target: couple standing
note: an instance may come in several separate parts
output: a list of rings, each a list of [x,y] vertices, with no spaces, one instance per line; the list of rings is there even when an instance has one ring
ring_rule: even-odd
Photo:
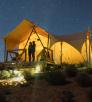
[[[29,62],[32,62],[33,61],[34,63],[35,59],[35,49],[36,45],[34,40],[33,42],[30,42],[28,48],[28,50]]]

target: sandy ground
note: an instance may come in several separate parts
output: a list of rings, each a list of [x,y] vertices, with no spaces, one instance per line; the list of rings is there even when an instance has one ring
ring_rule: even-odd
[[[60,86],[62,85],[58,86],[55,86],[48,84],[48,82],[44,80],[34,80],[34,82],[28,86],[26,87],[21,86],[17,87],[16,87],[0,88],[0,94],[5,93],[7,89],[10,93],[6,94],[6,95],[8,102],[62,102],[62,96],[63,96],[62,92],[65,90],[72,91],[73,95],[75,96],[74,98],[75,102],[90,102],[87,97],[86,93],[86,89],[79,86],[74,80],[75,79],[71,79],[72,82],[66,85]]]

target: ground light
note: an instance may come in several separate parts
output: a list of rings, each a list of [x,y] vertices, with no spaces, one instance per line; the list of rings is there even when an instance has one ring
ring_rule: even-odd
[[[15,76],[21,76],[22,74],[22,72],[15,69],[13,72]]]
[[[6,78],[0,80],[0,85],[2,85],[2,86],[7,86],[8,85],[16,86],[20,84],[23,84],[26,83],[26,81],[23,75],[22,72],[17,70],[17,69],[11,71],[13,73],[10,73],[11,75],[10,76],[12,76],[12,77],[9,77],[8,78],[6,77]],[[9,72],[8,73],[9,73]]]
[[[35,73],[40,73],[41,71],[41,67],[43,67],[39,64],[36,66]]]
[[[0,84],[4,86],[10,85],[13,86],[17,86],[18,84],[22,84],[26,83],[26,79],[25,81],[24,76],[19,76],[21,77],[16,77],[8,79],[0,80]]]
[[[37,63],[36,65],[31,68],[32,67],[29,68],[19,69],[5,70],[1,71],[1,74],[0,75],[5,76],[1,78],[0,81],[0,85],[6,86],[9,85],[18,86],[16,85],[27,83],[27,82],[24,76],[24,72],[26,72],[26,71],[32,75],[34,78],[35,76],[36,75],[40,73],[42,73],[44,64],[42,63]]]
[[[36,67],[35,65],[33,69],[33,67],[28,70],[29,73],[30,71],[30,73],[33,77],[37,74],[42,72],[42,65],[41,64],[37,64]]]

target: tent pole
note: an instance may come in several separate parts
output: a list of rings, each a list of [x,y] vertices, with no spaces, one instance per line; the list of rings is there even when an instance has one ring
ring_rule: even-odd
[[[86,33],[85,45],[86,47],[86,52],[87,64],[87,68],[90,64],[90,36],[89,27]]]
[[[25,45],[23,49],[23,52],[21,54],[21,57],[24,52],[29,40],[31,35],[34,30],[35,25],[34,25],[30,34]]]
[[[24,47],[24,49],[25,49],[27,45],[31,35],[34,30],[35,25],[34,25],[30,34]]]
[[[48,37],[47,48],[47,52],[49,55],[49,35],[48,33]],[[48,59],[48,54],[47,56],[47,61]],[[50,60],[51,62],[51,59]]]
[[[88,65],[88,59],[87,48],[87,35],[85,39],[85,43],[86,53],[86,57],[87,61],[86,65]]]
[[[90,49],[91,45],[90,38],[90,34],[89,36],[89,67],[91,64],[91,53]]]
[[[26,52],[26,48],[25,51],[25,63],[27,60],[26,59],[27,57]]]
[[[6,58],[7,60],[6,56],[7,57],[6,53],[7,55],[6,44],[6,38],[4,41],[4,62],[6,62]]]
[[[43,47],[44,49],[44,46],[40,38],[35,29],[35,25],[34,25],[30,34],[24,47],[24,49],[21,55],[23,54],[25,49],[27,45],[29,40],[30,40],[30,37],[33,31],[35,32],[39,39],[41,43],[41,44]],[[26,58],[26,55],[25,56]],[[25,60],[26,60],[26,59],[25,58]]]
[[[44,46],[38,34],[35,29],[35,26],[33,29],[41,43],[41,44],[43,47],[44,49]]]
[[[61,40],[61,68],[62,66],[62,44],[63,44]]]
[[[48,35],[48,39],[47,46],[47,51],[49,47],[49,33]]]
[[[87,37],[88,43],[89,44],[88,47],[88,57],[89,63],[88,64],[90,68],[91,62],[91,56],[90,52],[91,54],[90,49],[91,45],[90,38],[90,28],[88,26],[88,33]]]

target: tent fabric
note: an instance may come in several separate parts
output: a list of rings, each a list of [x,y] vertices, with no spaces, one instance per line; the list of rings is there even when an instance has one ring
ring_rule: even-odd
[[[4,40],[6,43],[7,50],[12,50],[16,48],[21,49],[23,49],[26,44],[29,37],[30,36],[30,38],[26,47],[27,50],[28,48],[29,42],[31,41],[35,41],[36,45],[36,60],[40,58],[38,58],[42,50],[44,45],[44,47],[48,47],[48,36],[49,38],[49,48],[53,50],[53,55],[54,61],[56,64],[60,64],[61,62],[61,60],[65,63],[65,62],[68,63],[72,64],[76,63],[80,63],[84,61],[83,56],[86,54],[82,54],[85,49],[84,50],[83,46],[85,42],[85,34],[81,32],[75,34],[67,35],[58,36],[50,34],[43,29],[33,23],[28,20],[26,20],[26,19],[22,21],[17,27],[7,34],[8,35],[4,37]],[[62,52],[61,49],[61,41],[62,43]],[[27,61],[28,59],[28,51],[27,53]],[[62,59],[61,58],[61,54],[63,56]],[[24,55],[22,56],[23,58],[24,60]],[[35,32],[33,29],[34,26]],[[31,34],[31,36],[29,35]],[[39,39],[40,37],[40,41]],[[43,43],[43,46],[42,45]],[[62,54],[63,52],[63,55]]]
[[[61,47],[61,42],[56,42],[51,48],[53,51],[53,58],[55,63],[57,64],[66,63],[73,64],[78,63],[82,63],[84,60],[82,57],[80,52],[75,48],[68,43],[64,42],[62,42],[62,46]]]
[[[53,40],[52,38],[53,42],[56,42],[62,41],[63,43],[63,41],[68,43],[73,46],[79,51],[81,52],[81,48],[83,44],[85,41],[85,34],[81,32],[78,32],[78,33],[67,35],[58,36],[54,36]],[[53,45],[55,43],[51,44]]]
[[[35,41],[36,47],[35,51],[35,55],[36,61],[39,59],[41,51],[43,50],[43,47],[42,44],[44,45],[44,47],[47,47],[48,39],[48,37],[43,36],[42,34],[41,36],[38,32],[39,37],[40,37],[41,42],[40,42],[36,34],[32,34],[30,38],[26,47],[26,51],[28,49],[29,43],[30,42],[31,42]],[[20,43],[19,45],[19,49],[23,49],[26,43],[27,39],[26,40]],[[26,54],[27,54],[27,62],[28,60],[28,50]],[[24,61],[24,56],[23,59]],[[42,43],[41,45],[41,43],[42,41]]]
[[[31,32],[34,25],[35,25],[35,28],[36,32],[44,36],[48,36],[48,33],[44,30],[41,28],[37,26],[31,22],[27,20],[23,20],[16,28],[9,33],[8,34],[8,35],[4,37],[5,42],[6,40],[6,45],[8,50],[11,50],[19,45],[19,43],[20,43],[26,40],[26,38],[27,40]],[[33,31],[32,35],[34,33]]]
[[[56,36],[55,36],[57,40],[58,38],[58,42],[60,39],[60,41],[64,41],[69,42],[69,41],[82,39],[83,41],[85,38],[85,34],[81,32],[77,32],[79,33],[76,33],[68,35]]]

